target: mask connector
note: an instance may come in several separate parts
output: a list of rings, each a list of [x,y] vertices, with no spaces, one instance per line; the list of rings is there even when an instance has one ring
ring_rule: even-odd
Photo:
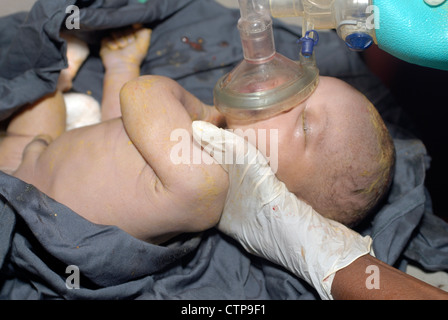
[[[312,56],[314,52],[314,46],[318,45],[319,37],[318,33],[314,30],[310,30],[305,33],[305,36],[301,38],[297,41],[299,45],[299,48],[301,45],[301,53],[304,57],[308,57],[307,58]],[[313,37],[310,37],[310,33],[313,33]]]

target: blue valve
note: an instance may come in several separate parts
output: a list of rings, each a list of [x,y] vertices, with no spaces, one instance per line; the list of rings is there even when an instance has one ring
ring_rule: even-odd
[[[297,42],[302,45],[301,52],[304,57],[309,57],[313,55],[314,47],[318,44],[319,38],[318,32],[314,30],[310,30],[306,32],[304,37],[300,38]],[[310,37],[310,33],[313,33],[313,37]]]
[[[356,32],[349,35],[345,38],[345,42],[348,47],[353,51],[363,51],[370,47],[373,43],[373,38],[369,35],[365,33],[360,32]]]

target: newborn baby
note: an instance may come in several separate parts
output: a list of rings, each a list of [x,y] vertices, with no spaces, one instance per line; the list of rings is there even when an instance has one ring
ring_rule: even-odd
[[[67,54],[69,67],[61,72],[57,91],[26,107],[11,120],[7,129],[7,136],[0,142],[0,169],[34,186],[57,201],[67,206],[80,215],[94,223],[117,226],[137,238],[154,243],[161,243],[180,233],[203,231],[216,225],[222,211],[229,179],[220,165],[174,165],[169,160],[171,146],[169,141],[170,131],[179,128],[185,128],[191,133],[191,119],[189,113],[193,114],[200,101],[175,86],[163,86],[166,82],[143,78],[131,81],[140,75],[140,64],[146,56],[149,47],[151,31],[137,26],[132,28],[115,32],[108,38],[103,39],[100,52],[105,69],[102,104],[102,123],[65,131],[66,121],[66,111],[62,92],[69,90],[77,71],[88,54],[88,47],[67,36]],[[204,151],[202,157],[212,159]],[[121,92],[121,107],[120,102],[120,89],[128,82]],[[193,147],[201,153],[200,146]],[[207,120],[206,114],[199,119]]]
[[[101,54],[106,70],[102,106],[102,123],[63,132],[60,127],[65,126],[64,103],[60,90],[42,99],[12,120],[8,130],[7,143],[0,145],[1,154],[23,154],[23,158],[0,159],[0,167],[5,171],[33,185],[48,195],[94,223],[115,225],[137,238],[154,243],[161,243],[180,233],[201,231],[215,226],[220,218],[228,188],[228,176],[221,166],[213,162],[209,155],[192,141],[192,120],[209,121],[216,125],[223,124],[223,117],[215,108],[206,105],[181,87],[176,81],[160,76],[139,76],[139,68],[149,46],[150,31],[146,29],[133,29],[103,40]],[[369,210],[387,188],[393,161],[393,146],[381,119],[371,104],[358,92],[341,81],[322,77],[320,84],[311,97],[293,109],[270,119],[253,123],[243,123],[227,119],[228,127],[275,128],[279,130],[279,167],[277,174],[297,196],[315,207],[321,214],[351,224],[364,214],[357,212]],[[205,160],[203,164],[174,164],[169,157],[177,142],[169,140],[171,133],[180,127],[190,133],[192,155],[198,151]],[[68,89],[71,82],[62,76],[60,88]],[[22,139],[20,144],[12,143],[14,137]],[[41,125],[46,122],[53,126]]]

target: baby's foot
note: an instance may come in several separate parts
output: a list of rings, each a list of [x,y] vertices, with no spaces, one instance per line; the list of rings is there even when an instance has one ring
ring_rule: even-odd
[[[61,91],[65,92],[71,89],[72,85],[72,82],[81,66],[87,58],[89,54],[89,48],[87,44],[81,40],[75,37],[65,34],[60,36],[67,41],[67,52],[68,68],[61,71],[57,87]]]
[[[139,68],[143,60],[146,56],[149,48],[152,29],[141,28],[141,26],[134,25],[132,28],[128,28],[118,31],[112,32],[111,36],[104,38],[102,41],[100,53],[104,66],[107,70],[131,67],[135,67]]]

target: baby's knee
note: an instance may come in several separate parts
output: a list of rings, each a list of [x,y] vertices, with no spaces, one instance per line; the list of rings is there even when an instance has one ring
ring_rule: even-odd
[[[47,149],[48,145],[52,142],[52,138],[48,135],[38,135],[24,148],[22,156],[22,160],[19,166],[15,171],[13,175],[18,178],[23,180],[29,183],[33,183],[30,179],[34,176],[34,170],[36,166],[38,160],[43,152]]]
[[[53,140],[50,135],[38,135],[26,146],[23,152],[22,163],[23,164],[34,164],[40,156],[45,150],[48,146]]]

